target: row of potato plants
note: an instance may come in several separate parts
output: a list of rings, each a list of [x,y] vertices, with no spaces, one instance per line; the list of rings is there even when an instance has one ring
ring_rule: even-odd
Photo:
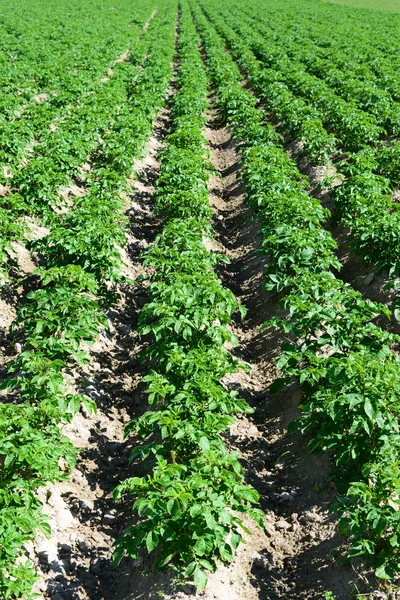
[[[144,378],[150,409],[129,424],[126,433],[134,432],[142,442],[135,444],[131,460],[139,459],[146,475],[126,479],[115,490],[116,500],[132,494],[135,499],[133,507],[137,521],[116,541],[115,560],[117,565],[125,554],[137,559],[140,548],[156,554],[158,568],[173,568],[179,578],[190,578],[201,590],[207,585],[207,572],[215,571],[218,560],[231,561],[244,533],[248,531],[242,517],[250,514],[262,528],[262,513],[253,506],[259,501],[256,491],[244,482],[244,473],[237,452],[229,450],[224,442],[224,434],[233,423],[235,414],[252,412],[246,402],[220,383],[223,377],[244,367],[231,354],[225,346],[238,343],[229,327],[233,313],[244,311],[232,293],[222,285],[213,268],[227,258],[208,249],[205,238],[212,239],[207,184],[211,168],[202,132],[206,119],[208,84],[198,45],[198,40],[186,1],[182,2],[178,43],[177,91],[171,103],[172,124],[161,154],[161,166],[155,194],[156,210],[164,221],[163,230],[143,256],[145,265],[152,267],[149,279],[149,299],[140,316],[138,332],[143,336],[152,335],[144,357],[151,370]]]
[[[106,74],[107,67],[112,68],[115,60],[128,48],[133,37],[150,15],[152,9],[144,3],[138,3],[134,19],[130,14],[128,1],[121,3],[118,10],[112,10],[108,0],[102,0],[97,3],[90,0],[84,4],[74,1],[70,4],[62,3],[46,8],[42,3],[34,1],[28,3],[22,2],[17,6],[12,2],[5,2],[2,7],[2,21],[0,25],[0,62],[1,66],[0,85],[1,94],[0,139],[0,154],[1,160],[18,137],[24,133],[34,139],[36,132],[53,122],[58,109],[68,110],[69,105],[76,103],[78,97],[87,94],[98,85]]]
[[[376,124],[376,118],[358,109],[352,104],[338,98],[326,84],[313,75],[306,73],[300,64],[288,58],[275,60],[271,59],[270,43],[240,16],[237,12],[233,14],[224,7],[220,7],[217,14],[215,6],[207,13],[213,21],[217,20],[217,28],[221,28],[230,43],[242,44],[247,50],[246,60],[253,59],[253,65],[247,65],[253,68],[252,78],[257,77],[257,87],[262,90],[263,96],[267,99],[274,113],[285,121],[293,136],[302,139],[301,132],[303,127],[307,134],[304,141],[312,159],[322,158],[314,152],[329,150],[328,156],[336,151],[337,146],[353,151],[362,149],[373,141],[377,141],[385,131]],[[310,135],[313,131],[310,119],[322,124],[320,135],[326,136],[326,142],[319,149]],[[257,73],[254,71],[258,64]]]
[[[351,241],[356,252],[362,255],[367,262],[374,262],[376,270],[387,269],[389,276],[389,287],[393,285],[400,272],[400,214],[398,205],[392,201],[393,189],[397,187],[399,182],[399,144],[389,147],[382,144],[374,148],[367,147],[356,153],[346,155],[338,164],[339,171],[333,179],[341,178],[341,185],[327,181],[335,204],[335,218],[351,229]],[[274,95],[269,84],[265,85],[270,69],[264,67],[247,46],[247,38],[251,31],[247,28],[247,36],[241,37],[228,25],[228,16],[221,17],[215,13],[215,5],[207,7],[207,13],[226,40],[234,58],[239,62],[261,100],[266,102],[269,109],[289,126],[292,137],[305,141],[306,154],[316,163],[324,156],[328,159],[333,149],[329,147],[329,140],[319,118],[312,117],[307,111],[307,104],[303,102],[306,116],[305,120],[299,119],[297,111],[298,105],[292,102],[293,98],[287,98],[279,91]],[[274,98],[278,98],[279,107],[275,102]],[[399,314],[397,307],[394,314]],[[282,103],[286,107],[282,111]]]
[[[336,217],[346,226],[351,228],[351,234],[355,250],[364,257],[367,262],[374,262],[377,270],[384,268],[389,272],[389,278],[398,277],[399,273],[400,243],[400,226],[398,205],[392,201],[393,189],[397,189],[399,185],[400,161],[399,142],[386,142],[377,143],[372,147],[368,146],[355,153],[347,153],[338,164],[343,185],[339,186],[335,185],[330,188],[330,192],[335,202]],[[284,68],[298,70],[297,56],[288,66],[286,50],[286,37],[284,46],[271,44],[271,40],[264,38],[267,34],[266,24],[258,22],[256,28],[263,36],[254,36],[254,21],[254,12],[251,31],[247,28],[246,41],[249,35],[254,41],[252,46],[265,65],[280,70],[283,61]],[[395,123],[399,113],[396,102],[381,98],[384,91],[379,96],[375,90],[370,98],[371,113],[379,117],[389,133],[398,133]],[[297,39],[292,45],[291,57],[295,52],[295,48],[304,57],[303,39]],[[364,101],[368,102],[368,91],[363,80],[357,87]],[[306,67],[317,64],[312,59],[315,53],[311,53]],[[338,75],[340,82],[348,84],[349,78]],[[349,96],[348,100],[354,103],[354,96]],[[389,287],[395,282],[390,278]],[[274,28],[274,38],[278,37]],[[312,92],[307,88],[307,95]],[[243,15],[239,17],[243,23]],[[397,307],[395,314],[399,315]],[[353,45],[358,45],[356,40]],[[316,75],[321,76],[320,71]]]
[[[159,14],[149,28],[151,52],[146,59],[142,73],[132,80],[132,89],[95,158],[86,184],[87,194],[77,200],[69,212],[55,220],[49,234],[33,245],[33,249],[40,253],[41,267],[38,271],[35,289],[28,294],[27,302],[18,307],[16,323],[12,327],[21,326],[25,337],[22,352],[11,363],[9,369],[11,375],[3,384],[10,394],[0,408],[0,463],[1,469],[0,502],[0,597],[10,599],[35,597],[32,587],[36,579],[31,563],[24,558],[24,544],[33,539],[38,528],[47,535],[50,531],[35,491],[48,483],[66,478],[74,464],[74,449],[59,427],[64,422],[69,421],[83,404],[91,413],[95,408],[93,401],[83,395],[67,393],[62,369],[73,362],[79,365],[87,363],[89,354],[82,348],[82,342],[93,343],[100,327],[107,324],[104,309],[109,302],[113,284],[122,280],[120,246],[125,242],[122,192],[129,192],[127,177],[132,174],[133,157],[140,155],[151,132],[154,119],[166,99],[173,53],[175,18],[169,2],[159,7]]]
[[[143,5],[137,7],[138,21],[130,28],[127,16],[121,17],[119,12],[111,31],[109,18],[104,15],[104,5],[102,18],[93,18],[95,26],[89,27],[85,36],[78,24],[73,20],[68,22],[76,29],[67,49],[52,31],[53,22],[44,19],[44,29],[49,28],[43,36],[47,43],[37,44],[24,32],[23,41],[28,45],[21,44],[21,31],[17,37],[18,43],[18,51],[7,39],[6,46],[9,53],[14,50],[17,54],[14,61],[10,61],[10,70],[18,78],[15,83],[7,81],[4,73],[0,85],[3,92],[8,90],[12,96],[10,100],[2,93],[3,112],[0,124],[0,155],[2,172],[5,167],[13,172],[15,167],[35,148],[37,155],[41,156],[41,149],[36,147],[42,135],[58,138],[58,126],[73,118],[73,113],[92,101],[91,96],[103,88],[108,70],[119,65],[115,61],[139,33],[145,21],[150,15],[149,8]],[[24,98],[21,88],[27,86],[32,99],[24,105],[15,106],[15,98]],[[1,184],[10,184],[8,174],[1,172]],[[59,60],[54,45],[61,49],[66,64]],[[26,64],[29,72],[24,69],[24,52],[25,48],[27,52]],[[112,33],[107,35],[104,31],[105,24]],[[19,26],[23,25],[20,15]],[[35,36],[34,29],[29,32]],[[20,95],[15,92],[17,87]],[[83,118],[82,125],[86,124]]]
[[[367,110],[373,109],[373,104],[377,104],[400,100],[399,53],[399,45],[393,34],[398,29],[400,20],[397,15],[380,13],[378,19],[375,12],[356,10],[342,6],[311,3],[286,0],[284,12],[280,0],[268,0],[268,2],[257,2],[247,0],[242,6],[242,14],[252,18],[253,25],[257,28],[261,25],[270,39],[281,44],[282,50],[306,64],[308,70],[321,78],[334,83],[335,87],[349,95]]]
[[[337,141],[350,150],[359,149],[358,153],[345,153],[346,162],[350,160],[353,170],[356,166],[358,156],[367,153],[370,159],[369,168],[364,164],[364,169],[381,176],[388,180],[382,188],[382,192],[398,187],[400,180],[400,160],[399,143],[388,144],[384,142],[379,142],[368,127],[362,126],[363,117],[360,112],[360,120],[352,113],[353,103],[348,106],[343,105],[340,111],[337,104],[330,113],[333,123],[332,132],[335,138],[329,138],[321,131],[323,143],[320,148],[310,138],[310,119],[313,113],[309,111],[309,103],[299,103],[304,108],[300,113],[290,105],[296,104],[299,95],[321,103],[331,91],[317,78],[305,73],[297,61],[285,54],[282,46],[275,46],[265,35],[265,29],[258,24],[261,34],[246,22],[241,12],[233,10],[227,11],[224,4],[223,22],[225,26],[224,32],[230,44],[242,44],[241,52],[243,52],[243,46],[248,47],[262,63],[257,63],[248,51],[243,59],[243,67],[250,72],[253,81],[262,95],[263,100],[267,99],[278,117],[286,119],[294,138],[304,141],[312,159],[317,160],[323,157],[324,150],[330,150],[329,154],[325,154],[325,158],[335,156],[334,149]],[[289,89],[295,96],[287,95],[287,102],[281,98],[279,92],[286,91],[281,87],[274,92],[274,84],[282,81],[286,84],[293,84]],[[394,103],[392,103],[393,118],[399,119],[399,112]],[[232,27],[239,36],[232,36],[227,25]],[[324,118],[320,119],[316,114],[316,118],[326,125]],[[349,134],[351,138],[346,145],[346,139]],[[283,106],[289,113],[281,112]],[[300,118],[304,111],[305,120]],[[380,123],[371,121],[372,126]],[[371,148],[370,141],[376,142]],[[302,127],[306,136],[302,135]],[[240,56],[237,50],[235,55]],[[315,141],[319,140],[317,134]],[[386,115],[386,121],[390,117]],[[389,128],[388,132],[394,132]],[[276,100],[277,106],[273,105]]]
[[[64,108],[58,110],[59,118],[56,129],[52,130],[46,126],[35,131],[28,119],[22,136],[14,135],[12,144],[2,154],[8,170],[4,181],[9,183],[11,191],[0,200],[0,274],[5,281],[11,268],[18,266],[13,259],[12,241],[21,241],[29,229],[24,216],[29,215],[40,215],[44,222],[51,222],[55,215],[54,208],[60,207],[64,201],[59,189],[67,186],[72,178],[80,176],[80,170],[87,158],[100,145],[104,145],[104,138],[124,105],[134,80],[140,73],[150,42],[150,33],[144,33],[139,26],[132,33],[132,39],[135,43],[127,62],[116,63],[113,70],[113,76],[93,90],[90,85],[81,95],[75,106],[70,108],[66,116]],[[26,149],[32,140],[34,134],[36,143],[29,154],[29,160],[23,160]],[[135,41],[136,34],[140,37]]]
[[[319,48],[306,37],[309,33],[304,32],[303,38],[294,42],[286,32],[277,33],[275,27],[272,31],[271,24],[261,20],[254,12],[247,15],[240,11],[240,17],[261,35],[265,43],[259,48],[263,59],[268,66],[288,77],[288,84],[293,86],[294,91],[306,97],[315,98],[320,106],[319,94],[326,97],[330,89],[336,95],[349,103],[350,108],[357,107],[370,114],[376,119],[376,123],[381,126],[390,134],[398,134],[400,130],[399,103],[393,99],[389,91],[378,86],[376,80],[367,82],[354,74],[335,65],[334,60],[334,51],[330,56],[323,59],[319,57]],[[343,116],[347,105],[339,104]],[[253,47],[257,51],[258,43]]]
[[[307,182],[283,148],[280,137],[257,108],[255,99],[241,84],[241,72],[226,52],[223,42],[197,5],[193,3],[192,10],[204,45],[211,77],[216,89],[216,101],[234,136],[241,143],[243,172],[248,201],[255,209],[262,224],[262,248],[269,258],[265,279],[266,289],[283,294],[282,305],[288,312],[285,319],[273,319],[265,325],[281,326],[292,341],[284,344],[278,364],[284,375],[274,383],[273,391],[277,391],[295,376],[302,389],[301,417],[294,425],[306,433],[311,451],[322,450],[329,451],[332,469],[331,476],[338,493],[335,509],[339,517],[339,530],[349,538],[348,555],[361,557],[375,568],[376,575],[381,578],[391,578],[398,574],[400,562],[399,530],[400,488],[397,473],[399,461],[399,424],[400,360],[391,347],[399,338],[381,329],[376,323],[377,317],[390,316],[388,308],[363,299],[360,294],[334,276],[332,269],[339,270],[340,266],[334,252],[336,243],[323,226],[328,211],[307,194]]]

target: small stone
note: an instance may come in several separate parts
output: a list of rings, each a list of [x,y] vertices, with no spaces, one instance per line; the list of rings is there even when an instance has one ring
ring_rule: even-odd
[[[22,352],[22,345],[19,343],[15,343],[14,347],[15,351],[15,353],[19,354],[20,353]]]
[[[73,527],[74,523],[74,518],[71,512],[67,509],[63,509],[56,512],[56,519],[58,527],[61,530]]]
[[[98,362],[94,362],[92,365],[92,369],[95,371],[100,371],[101,367],[100,363]]]
[[[95,398],[100,396],[99,391],[92,385],[88,385],[85,389],[85,394],[89,396],[91,398]]]
[[[290,493],[286,492],[282,492],[284,493],[279,494],[278,498],[280,499],[277,501],[282,502],[290,501],[293,499]]]
[[[290,529],[291,525],[290,523],[283,519],[281,519],[275,523],[275,528],[278,530],[286,530]]]
[[[265,532],[268,537],[273,537],[276,533],[276,532],[273,526],[269,524],[264,524],[264,528]]]
[[[373,273],[369,273],[363,280],[363,284],[368,286],[369,285],[373,282],[375,278],[375,274]]]

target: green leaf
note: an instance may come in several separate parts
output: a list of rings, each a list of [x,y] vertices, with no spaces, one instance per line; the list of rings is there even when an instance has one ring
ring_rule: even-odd
[[[181,513],[181,509],[180,504],[177,498],[172,498],[168,501],[167,505],[167,509],[170,515],[174,516],[174,517]]]
[[[200,538],[198,539],[197,539],[195,544],[193,547],[194,552],[199,556],[201,556],[205,554],[207,546],[206,542],[204,538]]]
[[[207,437],[203,436],[202,436],[199,441],[199,445],[202,449],[204,451],[208,451],[210,448],[210,443]]]
[[[285,379],[283,378],[277,378],[270,386],[269,391],[272,393],[278,393],[282,390],[285,385]]]
[[[112,561],[114,567],[118,567],[124,555],[124,550],[123,546],[118,546],[114,552],[113,554]]]
[[[367,399],[364,404],[364,410],[367,416],[372,420],[373,420],[374,416],[374,411],[370,401]]]
[[[191,577],[191,576],[195,570],[196,566],[196,562],[194,561],[192,561],[186,568],[185,572],[185,576],[188,578]]]
[[[68,407],[69,412],[73,415],[77,414],[80,408],[81,404],[81,397],[79,396],[72,396],[72,397],[69,402]]]
[[[90,415],[91,415],[95,414],[97,410],[97,406],[95,401],[85,396],[83,396],[82,401],[82,403],[86,409],[89,414]]]
[[[376,569],[375,572],[376,577],[380,579],[389,580],[391,579],[391,577],[386,571],[386,566],[387,565],[383,564]]]
[[[206,588],[207,584],[208,578],[205,572],[197,568],[194,573],[194,583],[199,590],[203,590]]]
[[[191,517],[195,517],[196,516],[202,512],[202,506],[199,504],[195,504],[189,509],[189,513]]]
[[[233,548],[233,549],[237,549],[240,543],[242,538],[240,534],[236,532],[232,532],[231,537],[231,544]]]
[[[147,536],[146,539],[146,546],[149,553],[150,553],[158,546],[159,542],[159,538],[157,534],[153,531],[150,531]]]

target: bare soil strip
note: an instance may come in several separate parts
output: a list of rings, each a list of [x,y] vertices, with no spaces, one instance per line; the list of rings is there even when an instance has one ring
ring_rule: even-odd
[[[245,320],[236,324],[235,332],[240,342],[234,353],[253,368],[251,372],[231,376],[227,384],[230,388],[238,390],[255,410],[254,416],[239,419],[231,432],[231,445],[242,453],[249,482],[260,492],[261,504],[267,518],[265,533],[253,534],[244,550],[240,551],[236,562],[229,570],[233,583],[220,594],[215,595],[214,580],[210,586],[216,598],[236,597],[245,600],[261,599],[276,600],[283,598],[302,599],[321,598],[323,591],[332,590],[340,599],[349,598],[351,585],[357,576],[331,559],[330,552],[342,541],[337,533],[335,519],[328,513],[335,493],[325,485],[328,469],[326,457],[308,454],[304,438],[299,434],[287,435],[287,425],[298,416],[297,406],[301,397],[299,390],[294,384],[277,395],[267,392],[278,373],[273,361],[278,355],[283,335],[270,327],[261,333],[260,326],[273,315],[282,315],[277,297],[267,293],[263,287],[263,274],[265,259],[259,252],[260,243],[259,224],[245,202],[244,188],[240,181],[240,157],[227,129],[220,125],[216,112],[212,110],[206,135],[210,143],[212,164],[221,176],[212,177],[210,183],[210,200],[215,213],[214,224],[217,245],[231,260],[230,265],[221,268],[220,277],[248,310]],[[237,596],[231,596],[233,586]]]

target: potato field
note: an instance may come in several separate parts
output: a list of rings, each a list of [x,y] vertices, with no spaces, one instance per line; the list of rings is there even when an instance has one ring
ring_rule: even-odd
[[[0,600],[400,600],[400,264],[400,0],[0,0]]]

